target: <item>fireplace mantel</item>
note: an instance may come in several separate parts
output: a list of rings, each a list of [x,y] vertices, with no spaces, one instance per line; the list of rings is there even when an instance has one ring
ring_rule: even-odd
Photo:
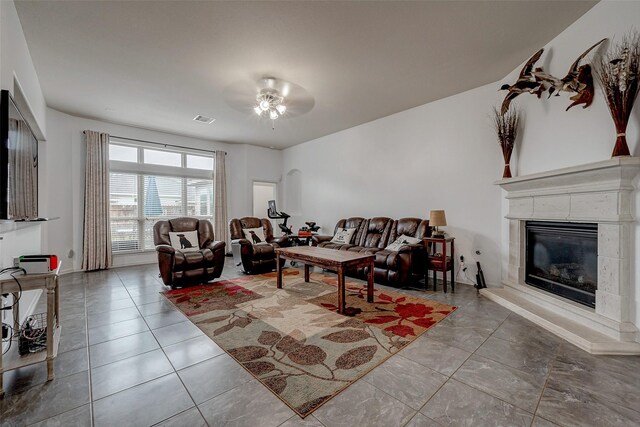
[[[600,354],[640,354],[638,330],[631,320],[631,302],[635,298],[631,280],[631,267],[634,263],[632,241],[635,216],[634,196],[636,192],[634,181],[640,170],[640,157],[620,157],[604,161],[501,180],[495,183],[507,192],[509,229],[509,261],[502,288],[490,288],[482,290],[483,294],[588,351]],[[525,257],[525,238],[524,225],[527,220],[598,223],[598,285],[595,310],[527,285],[524,279]]]

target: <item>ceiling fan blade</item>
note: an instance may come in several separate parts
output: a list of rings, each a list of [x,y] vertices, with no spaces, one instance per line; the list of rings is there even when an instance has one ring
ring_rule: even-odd
[[[240,112],[247,113],[252,113],[254,104],[256,100],[256,96],[260,89],[258,85],[255,81],[241,80],[233,83],[224,88],[223,95],[225,102],[231,107]]]

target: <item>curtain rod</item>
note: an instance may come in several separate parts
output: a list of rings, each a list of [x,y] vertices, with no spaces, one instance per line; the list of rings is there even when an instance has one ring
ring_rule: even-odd
[[[168,147],[182,148],[190,150],[203,151],[201,152],[215,153],[220,150],[209,150],[178,145],[172,144],[162,143],[151,141],[133,138],[121,137],[122,136],[109,135],[110,137],[118,139],[130,141],[134,141],[146,143]],[[224,154],[227,155],[227,151],[224,151]]]

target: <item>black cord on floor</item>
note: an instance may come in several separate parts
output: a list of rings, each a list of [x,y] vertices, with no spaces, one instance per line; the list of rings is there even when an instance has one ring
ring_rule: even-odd
[[[8,341],[9,343],[7,349],[2,352],[3,355],[7,353],[10,350],[12,343],[14,331],[13,327],[11,325],[4,323],[2,323],[2,328],[6,327],[9,331],[8,335],[6,340],[4,339],[1,341],[4,342]]]
[[[19,281],[15,276],[16,273],[19,272],[26,274],[26,272],[23,268],[17,267],[8,267],[0,270],[0,274],[10,271],[13,271],[10,275],[17,284],[19,289],[18,296],[19,297],[15,298],[11,306],[4,307],[0,308],[0,311],[5,310],[9,310],[16,306],[20,300],[22,296],[22,287]]]
[[[461,272],[463,273],[465,278],[475,287],[477,287],[477,286],[476,282],[469,277],[466,270],[469,269],[467,268],[465,263],[465,268],[463,269],[461,264],[459,264],[458,270],[455,276],[457,281],[459,277]]]

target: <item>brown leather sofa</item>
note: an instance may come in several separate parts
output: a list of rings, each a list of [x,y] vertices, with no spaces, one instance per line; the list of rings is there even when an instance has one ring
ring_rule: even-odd
[[[276,259],[275,248],[289,246],[290,242],[287,236],[283,236],[279,238],[274,237],[271,223],[267,218],[246,217],[236,219],[232,219],[229,224],[234,264],[248,274],[259,273],[276,269]],[[255,245],[244,237],[243,229],[253,229],[263,227],[266,244]],[[284,258],[281,262],[282,267],[284,264]]]
[[[168,220],[156,222],[154,226],[154,242],[158,256],[160,274],[164,284],[173,288],[180,287],[190,284],[201,284],[220,277],[223,269],[225,257],[225,242],[215,241],[212,224],[208,221],[195,218],[182,217]],[[171,246],[169,232],[188,232],[197,231],[198,235],[199,251],[182,251]]]
[[[334,233],[339,228],[355,228],[356,230],[349,244],[338,244],[330,242],[333,236],[313,236],[313,246],[340,250],[344,250],[369,254],[375,254],[374,269],[374,279],[376,283],[398,286],[405,286],[414,284],[424,276],[426,260],[423,243],[402,246],[399,251],[389,251],[385,248],[403,234],[421,239],[431,236],[429,221],[418,218],[403,218],[396,220],[385,217],[377,217],[369,219],[357,217],[338,220]],[[347,274],[364,279],[367,278],[368,268],[360,268],[356,271],[347,272]]]

